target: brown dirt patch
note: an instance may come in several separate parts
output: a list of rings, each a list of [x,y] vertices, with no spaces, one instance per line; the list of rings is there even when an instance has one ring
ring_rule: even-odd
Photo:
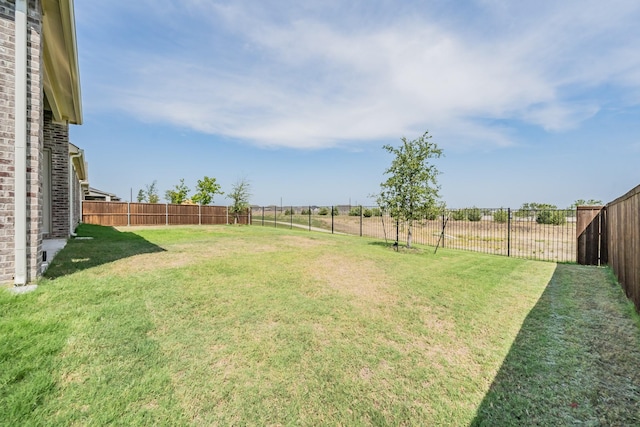
[[[372,260],[356,260],[333,254],[324,254],[317,258],[306,268],[309,276],[322,283],[326,284],[328,288],[350,297],[355,303],[366,305],[374,304],[379,306],[395,303],[396,297],[390,293],[390,286],[386,279],[385,272],[376,266]]]
[[[324,241],[314,239],[310,237],[296,236],[290,236],[286,235],[280,237],[280,241],[284,242],[288,246],[296,247],[301,248],[311,248],[325,246],[329,243]]]

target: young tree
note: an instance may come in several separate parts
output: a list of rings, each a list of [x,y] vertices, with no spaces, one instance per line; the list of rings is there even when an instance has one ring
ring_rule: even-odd
[[[430,159],[442,157],[442,151],[435,143],[430,141],[431,137],[427,132],[417,139],[409,141],[404,136],[401,140],[402,144],[398,147],[387,145],[383,146],[384,149],[395,156],[389,168],[385,171],[385,175],[389,175],[388,179],[381,184],[381,189],[378,199],[379,206],[390,213],[393,219],[407,223],[407,247],[411,247],[412,239],[412,222],[423,217],[436,206],[439,195],[439,188],[436,178],[439,172],[435,166],[430,163]]]
[[[211,178],[205,175],[202,180],[197,180],[196,190],[196,194],[192,198],[193,201],[201,205],[208,205],[212,203],[214,198],[214,195],[217,194],[223,195],[224,194],[221,190],[221,186],[216,183],[216,178]]]
[[[149,203],[158,203],[159,201],[159,197],[157,192],[157,188],[156,186],[157,182],[155,179],[150,185],[146,185],[146,189],[145,191],[146,197],[146,201]]]
[[[184,184],[184,179],[180,179],[180,183],[171,190],[167,190],[165,194],[165,198],[169,203],[174,204],[182,204],[187,198],[188,192],[190,191],[188,187]]]
[[[249,206],[249,199],[251,195],[250,190],[250,185],[246,178],[241,178],[232,186],[232,190],[227,196],[233,201],[229,211],[234,215],[234,224],[237,224],[241,214],[245,213]]]
[[[145,202],[146,198],[145,190],[141,189],[138,192],[137,197],[137,201],[138,203],[142,203]]]

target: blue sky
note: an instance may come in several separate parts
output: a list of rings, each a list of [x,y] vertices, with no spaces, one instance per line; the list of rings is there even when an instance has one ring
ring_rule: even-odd
[[[317,205],[371,203],[391,159],[381,145],[398,143],[403,136],[413,140],[427,130],[446,155],[436,161],[443,200],[451,207],[518,207],[525,202],[544,202],[566,207],[578,198],[611,201],[640,183],[640,3],[636,1],[437,1],[311,0],[307,1],[111,0],[107,2],[76,1],[75,8],[85,124],[71,127],[71,140],[86,151],[91,186],[114,193],[126,200],[155,179],[161,196],[183,178],[191,190],[202,176],[214,176],[227,192],[240,177],[251,181],[253,204]],[[220,195],[214,202],[227,203]]]

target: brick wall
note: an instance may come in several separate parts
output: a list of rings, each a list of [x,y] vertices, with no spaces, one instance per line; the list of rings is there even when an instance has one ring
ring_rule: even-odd
[[[15,214],[14,195],[15,176],[14,161],[15,152],[14,148],[15,86],[15,29],[14,22],[15,10],[14,1],[0,0],[0,282],[13,281],[15,256],[14,235]],[[28,108],[27,137],[27,280],[33,280],[37,277],[41,263],[42,217],[42,127],[43,85],[40,73],[42,68],[41,41],[41,23],[40,4],[38,0],[30,0],[28,4],[28,52],[27,64],[29,76],[27,83]]]
[[[70,213],[69,198],[70,193],[69,184],[69,138],[68,125],[54,123],[51,112],[45,110],[43,130],[44,147],[51,150],[51,232],[44,238],[68,238],[70,227],[69,220]]]
[[[42,181],[43,171],[42,167],[43,153],[42,135],[43,127],[43,105],[44,101],[43,82],[41,74],[43,69],[42,54],[42,24],[41,5],[39,0],[28,0],[28,54],[27,71],[28,109],[27,174],[27,201],[28,205],[27,216],[27,264],[28,272],[27,281],[35,280],[39,275],[42,262],[42,208],[43,200]]]

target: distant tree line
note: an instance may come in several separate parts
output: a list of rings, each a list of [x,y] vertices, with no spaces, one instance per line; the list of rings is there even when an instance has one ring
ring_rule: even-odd
[[[575,210],[577,206],[589,206],[602,205],[602,201],[593,199],[586,200],[582,199],[578,199],[569,207],[565,209],[559,209],[556,205],[536,202],[523,203],[519,209],[513,211],[513,215],[517,218],[533,218],[538,224],[560,225],[565,224],[567,216],[573,216]],[[476,207],[453,210],[451,214],[451,219],[458,221],[466,220],[473,221],[480,221],[485,216],[492,216],[495,222],[504,223],[508,221],[508,210],[504,208],[492,212],[491,210],[482,210]]]

